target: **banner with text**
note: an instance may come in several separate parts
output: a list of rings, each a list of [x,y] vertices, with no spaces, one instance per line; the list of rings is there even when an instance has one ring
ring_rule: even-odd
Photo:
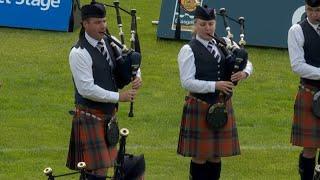
[[[72,9],[73,1],[71,0],[0,0],[0,26],[37,29],[49,30],[64,31],[68,31],[70,21],[72,13]]]

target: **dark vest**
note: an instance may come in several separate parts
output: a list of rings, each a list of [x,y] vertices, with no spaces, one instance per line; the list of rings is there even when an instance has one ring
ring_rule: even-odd
[[[225,57],[222,52],[218,47],[218,49],[221,55],[221,59],[219,63],[218,64],[218,59],[214,57],[214,54],[211,54],[208,50],[202,43],[195,39],[193,39],[188,43],[191,48],[193,52],[195,59],[195,66],[196,68],[195,79],[201,80],[212,81],[216,81],[225,80]],[[215,93],[205,93],[207,94],[193,93],[191,91],[191,95],[206,102],[210,104],[212,104],[216,103],[220,91],[216,90]]]
[[[94,83],[104,89],[110,91],[117,92],[118,90],[114,79],[113,70],[109,64],[106,59],[106,54],[104,57],[97,48],[92,46],[86,39],[87,38],[81,38],[75,46],[77,48],[85,48],[88,52],[90,55],[92,59],[92,67],[93,73]],[[107,114],[111,114],[114,110],[117,105],[118,104],[112,103],[105,103],[93,101],[83,97],[79,93],[75,85],[75,104],[78,105],[93,109],[97,109],[101,110]],[[111,49],[110,44],[107,39],[104,39],[108,51],[110,55],[114,65],[116,65],[114,56]]]
[[[299,23],[303,31],[305,41],[304,44],[303,48],[304,50],[304,57],[306,61],[306,63],[319,68],[320,66],[320,49],[319,51],[320,43],[320,37],[312,26],[308,23],[307,18]],[[304,78],[301,78],[301,82],[307,84],[318,87],[320,87],[320,80],[312,80]]]

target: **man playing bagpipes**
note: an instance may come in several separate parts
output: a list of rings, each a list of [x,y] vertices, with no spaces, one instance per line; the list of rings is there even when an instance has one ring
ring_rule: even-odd
[[[215,180],[220,178],[221,166],[221,157],[240,155],[240,150],[235,120],[230,95],[235,87],[234,82],[245,79],[252,73],[252,64],[247,59],[247,55],[246,51],[235,46],[233,55],[225,54],[225,47],[218,46],[218,40],[226,42],[225,39],[214,37],[216,26],[216,17],[215,10],[212,8],[197,6],[195,12],[194,31],[194,35],[192,40],[181,48],[178,57],[180,76],[182,87],[190,92],[185,99],[181,123],[177,153],[183,156],[192,158],[190,164],[190,179],[195,180]],[[239,71],[232,74],[229,70],[236,58],[242,58],[246,63]]]
[[[312,180],[315,166],[315,158],[317,150],[320,146],[320,68],[320,50],[319,52],[320,44],[320,0],[305,0],[305,9],[307,18],[296,24],[292,25],[288,33],[288,48],[292,70],[300,76],[300,83],[298,92],[296,96],[294,107],[294,115],[292,123],[291,140],[292,145],[304,147],[299,156],[299,172],[302,180]]]
[[[66,166],[74,171],[78,162],[86,162],[87,179],[106,179],[106,168],[113,166],[117,155],[116,145],[118,138],[111,138],[117,133],[117,124],[115,116],[118,106],[118,102],[131,102],[135,99],[136,94],[142,83],[139,71],[137,76],[131,83],[132,89],[120,92],[118,92],[118,88],[121,88],[131,82],[131,72],[123,72],[119,70],[127,70],[121,66],[126,63],[118,62],[117,54],[119,54],[119,48],[115,48],[110,45],[111,41],[109,36],[104,35],[107,31],[105,16],[106,12],[104,5],[93,1],[91,4],[85,5],[81,8],[82,27],[77,44],[71,50],[69,57],[69,62],[75,88],[75,103],[76,109],[72,122],[72,126],[68,156]],[[131,71],[130,66],[127,67],[128,71]],[[130,79],[123,79],[128,76]]]

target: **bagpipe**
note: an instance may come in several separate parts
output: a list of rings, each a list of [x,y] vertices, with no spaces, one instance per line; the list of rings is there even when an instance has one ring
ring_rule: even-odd
[[[113,2],[113,5],[102,3],[104,6],[114,8],[116,13],[117,25],[119,29],[120,42],[119,42],[111,36],[109,32],[105,32],[105,36],[109,41],[114,53],[116,60],[116,66],[115,70],[117,86],[121,89],[122,88],[133,80],[134,80],[140,67],[141,63],[141,54],[140,43],[138,34],[137,29],[137,24],[136,9],[132,9],[128,11],[120,7],[120,2],[117,0]],[[123,12],[131,16],[131,22],[130,31],[131,35],[130,40],[130,48],[128,49],[125,43],[122,20],[120,12]],[[133,108],[133,101],[130,104],[130,110],[127,117],[134,117]],[[94,0],[90,3],[95,3]],[[118,48],[122,50],[119,52]]]
[[[248,54],[246,50],[245,49],[246,41],[244,40],[245,36],[244,31],[244,24],[245,20],[244,17],[240,17],[236,20],[227,15],[227,12],[225,8],[220,8],[219,13],[216,14],[219,15],[223,18],[223,22],[226,32],[227,32],[226,41],[215,34],[214,36],[210,35],[212,38],[216,40],[218,46],[219,46],[223,53],[226,58],[226,78],[225,80],[231,81],[231,78],[232,74],[236,73],[243,70],[246,66],[248,61]],[[229,25],[228,20],[231,20],[239,24],[240,28],[240,37],[239,44],[240,48],[239,49],[233,40],[233,34],[231,33],[231,29]],[[234,85],[237,85],[237,82],[233,82]]]
[[[244,39],[245,35],[244,34],[244,17],[240,17],[236,20],[228,16],[225,8],[220,8],[218,15],[219,15],[223,18],[223,22],[225,29],[227,33],[226,40],[217,36],[217,34],[212,35],[208,34],[211,37],[216,41],[217,45],[221,50],[226,59],[225,64],[226,69],[225,70],[225,81],[231,81],[236,86],[238,82],[231,80],[232,73],[233,74],[243,70],[246,66],[248,61],[248,54],[244,47],[246,43]],[[218,129],[224,126],[227,122],[228,118],[225,103],[218,103],[210,106],[207,112],[206,120],[209,126],[213,129]],[[234,45],[233,37],[230,26],[228,24],[228,19],[232,20],[240,25],[240,39],[239,43],[240,49],[235,43]],[[219,96],[224,96],[225,101],[226,100],[230,99],[233,94],[232,92],[228,94],[221,93],[220,91]]]
[[[226,9],[224,8],[220,8],[218,15],[222,17],[224,26],[227,33],[226,40],[220,37],[215,33],[214,35],[208,34],[211,37],[216,41],[219,48],[220,48],[226,59],[226,61],[225,68],[226,66],[225,75],[225,79],[223,80],[230,81],[235,85],[239,82],[233,81],[230,79],[233,74],[243,70],[246,66],[248,61],[248,54],[245,48],[246,41],[244,40],[245,36],[244,31],[244,21],[245,21],[244,17],[240,17],[236,20],[227,15]],[[239,24],[240,28],[240,39],[239,44],[240,48],[239,49],[233,40],[233,34],[231,33],[231,29],[228,23],[228,19],[229,19]],[[224,96],[226,100],[230,98],[232,96],[232,92],[231,94]]]
[[[106,179],[121,180],[123,180],[126,175],[125,166],[126,166],[125,157],[130,154],[126,154],[125,145],[126,147],[126,139],[129,134],[129,130],[123,127],[120,131],[120,141],[118,138],[119,144],[119,149],[115,165],[114,166],[114,172],[113,176],[106,176]],[[86,163],[84,162],[79,162],[77,165],[78,170],[74,172],[67,173],[59,175],[54,175],[51,167],[48,167],[43,170],[43,172],[48,178],[48,180],[53,180],[56,178],[73,175],[78,174],[80,174],[79,179],[80,180],[87,180],[90,176],[91,175],[86,172]],[[132,155],[130,155],[130,156],[134,156]]]

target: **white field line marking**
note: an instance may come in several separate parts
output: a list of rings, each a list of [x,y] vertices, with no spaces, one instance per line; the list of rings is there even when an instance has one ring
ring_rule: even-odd
[[[4,153],[9,152],[40,152],[44,151],[49,152],[47,151],[52,151],[56,152],[63,151],[67,152],[68,151],[68,147],[36,147],[34,148],[0,148],[0,152]],[[255,145],[257,146],[251,145],[240,145],[240,149],[243,150],[278,150],[295,151],[301,149],[301,148],[289,145],[269,145],[271,146],[265,145]],[[135,149],[140,150],[138,149],[149,150],[160,150],[164,149],[168,150],[173,149],[171,150],[176,150],[177,146],[176,145],[166,146],[147,146],[135,144],[133,145],[127,145],[126,148],[129,149]]]

